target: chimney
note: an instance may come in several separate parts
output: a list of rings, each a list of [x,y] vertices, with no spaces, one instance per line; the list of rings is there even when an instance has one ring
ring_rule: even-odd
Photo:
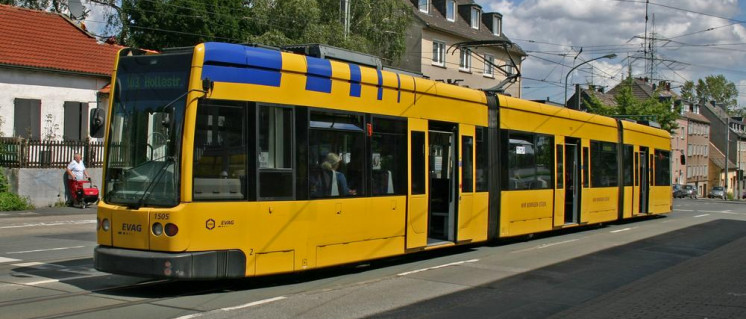
[[[666,90],[669,91],[671,90],[671,84],[670,82],[666,82]]]

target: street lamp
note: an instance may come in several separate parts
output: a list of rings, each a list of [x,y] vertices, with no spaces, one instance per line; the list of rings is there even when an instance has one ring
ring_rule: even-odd
[[[564,102],[566,108],[567,106],[567,88],[568,90],[567,84],[568,78],[571,73],[577,68],[583,65],[593,61],[605,58],[610,59],[614,59],[617,55],[613,53],[612,54],[608,54],[603,56],[588,60],[584,62],[579,64],[571,69],[570,70],[567,74],[565,79],[564,94]],[[579,95],[578,98],[580,98]]]

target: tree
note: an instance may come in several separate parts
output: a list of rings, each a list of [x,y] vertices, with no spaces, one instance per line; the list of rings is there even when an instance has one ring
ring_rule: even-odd
[[[724,104],[729,112],[734,112],[737,107],[737,103],[738,91],[735,84],[727,79],[722,75],[710,75],[702,79],[698,79],[696,85],[691,81],[686,81],[681,90],[682,99],[683,98],[697,102],[702,103],[713,101]]]
[[[649,119],[655,121],[660,124],[662,129],[672,132],[678,127],[676,120],[679,116],[680,106],[672,108],[670,100],[661,100],[657,98],[660,94],[660,87],[653,93],[652,97],[641,101],[636,98],[632,93],[632,78],[628,77],[622,84],[621,90],[615,96],[615,100],[617,104],[617,116],[628,116],[632,119]]]
[[[147,1],[121,0],[121,6],[117,6],[117,0],[90,0],[95,3],[104,4],[115,10],[108,20],[109,29],[120,28],[119,41],[130,46],[154,49],[179,46],[189,46],[206,41],[244,43],[248,42],[276,46],[306,43],[321,43],[380,56],[390,63],[399,59],[405,50],[405,32],[411,20],[411,9],[402,0],[356,0],[351,2],[350,13],[350,33],[345,36],[339,0],[209,0],[205,1],[183,0],[151,0]]]
[[[676,120],[679,116],[680,106],[672,108],[670,102],[666,101],[662,101],[658,99],[661,88],[655,91],[652,97],[642,101],[637,99],[632,92],[632,78],[628,78],[620,85],[620,89],[614,97],[617,106],[611,106],[603,104],[596,96],[590,95],[590,100],[584,100],[584,107],[591,113],[614,117],[627,117],[634,120],[639,120],[643,119],[652,120],[660,124],[661,128],[670,132],[677,128]]]

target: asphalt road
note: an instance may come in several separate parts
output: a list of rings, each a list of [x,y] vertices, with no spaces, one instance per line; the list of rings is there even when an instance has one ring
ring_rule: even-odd
[[[364,318],[546,318],[660,318],[669,317],[746,318],[746,267],[740,266],[746,263],[746,203],[683,199],[675,201],[675,212],[665,217],[648,219],[490,245],[463,247],[383,260],[352,267],[340,267],[292,275],[214,282],[181,282],[159,281],[100,273],[92,269],[92,250],[95,245],[95,209],[47,209],[30,212],[0,213],[0,318]]]

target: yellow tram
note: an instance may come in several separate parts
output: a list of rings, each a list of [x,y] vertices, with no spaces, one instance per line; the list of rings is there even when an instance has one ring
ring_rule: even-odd
[[[231,278],[294,272],[488,240],[671,212],[669,133],[643,125],[446,84],[364,65],[261,47],[221,43],[203,43],[192,48],[169,50],[156,54],[125,48],[118,57],[107,125],[103,199],[99,206],[95,268],[106,272],[155,277],[190,279]]]

